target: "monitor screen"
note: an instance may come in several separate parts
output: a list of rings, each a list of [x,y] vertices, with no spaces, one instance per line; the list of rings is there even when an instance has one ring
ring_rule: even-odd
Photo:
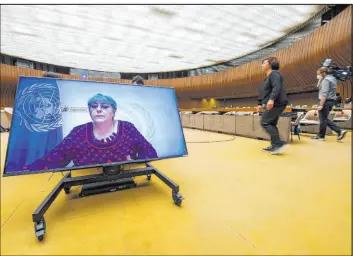
[[[5,164],[4,176],[80,169],[143,162],[162,159],[186,156],[187,150],[178,109],[174,88],[86,81],[36,77],[20,77],[17,89]]]

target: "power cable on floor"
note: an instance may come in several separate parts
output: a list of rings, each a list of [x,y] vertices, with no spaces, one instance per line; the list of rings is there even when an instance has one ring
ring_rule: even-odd
[[[236,136],[232,136],[232,138],[226,140],[222,140],[208,141],[194,141],[190,142],[186,141],[186,143],[215,143],[226,142],[235,140]]]

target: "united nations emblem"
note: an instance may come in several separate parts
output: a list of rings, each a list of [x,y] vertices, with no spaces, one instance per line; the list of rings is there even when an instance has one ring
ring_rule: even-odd
[[[60,97],[58,88],[55,85],[44,83],[40,84],[34,84],[22,90],[19,97],[17,102],[16,113],[21,116],[21,119],[24,123],[27,129],[34,132],[47,132],[58,128],[62,126],[62,118],[60,104]]]
[[[133,103],[129,104],[126,104],[122,105],[118,104],[119,116],[122,119],[130,122],[134,124],[138,130],[142,133],[145,138],[150,142],[154,141],[156,139],[155,132],[156,128],[155,127],[154,121],[150,114],[144,107],[139,104]]]

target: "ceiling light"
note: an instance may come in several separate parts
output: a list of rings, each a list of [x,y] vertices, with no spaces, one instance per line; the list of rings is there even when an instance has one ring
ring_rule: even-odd
[[[1,10],[1,49],[2,53],[36,61],[62,66],[112,72],[132,72],[151,73],[182,70],[207,66],[215,62],[234,59],[260,49],[264,45],[276,40],[295,28],[305,22],[322,9],[325,5],[252,5],[248,6],[236,5],[81,5],[2,5]]]

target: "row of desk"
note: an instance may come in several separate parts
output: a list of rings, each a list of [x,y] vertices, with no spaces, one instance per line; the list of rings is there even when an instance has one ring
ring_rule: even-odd
[[[269,136],[265,133],[260,123],[261,117],[257,115],[238,116],[230,115],[209,115],[185,114],[181,113],[182,126],[186,128],[193,128],[208,131],[218,132],[252,138],[259,139],[269,140]],[[291,124],[291,117],[280,117],[278,125],[278,129],[281,137],[283,141],[290,142]]]
[[[183,108],[179,109],[179,112],[190,112],[195,113],[207,111],[216,111],[222,114],[229,112],[254,112],[258,111],[256,107],[252,107],[248,108],[242,107],[244,108],[218,108],[214,109],[206,108],[188,108],[190,109]],[[298,108],[286,107],[284,111],[284,112],[288,113],[289,112],[307,112],[311,110],[317,110],[317,108],[308,107],[304,108]],[[332,109],[333,111],[352,110],[352,105],[346,104],[347,105],[343,108],[336,108]]]

